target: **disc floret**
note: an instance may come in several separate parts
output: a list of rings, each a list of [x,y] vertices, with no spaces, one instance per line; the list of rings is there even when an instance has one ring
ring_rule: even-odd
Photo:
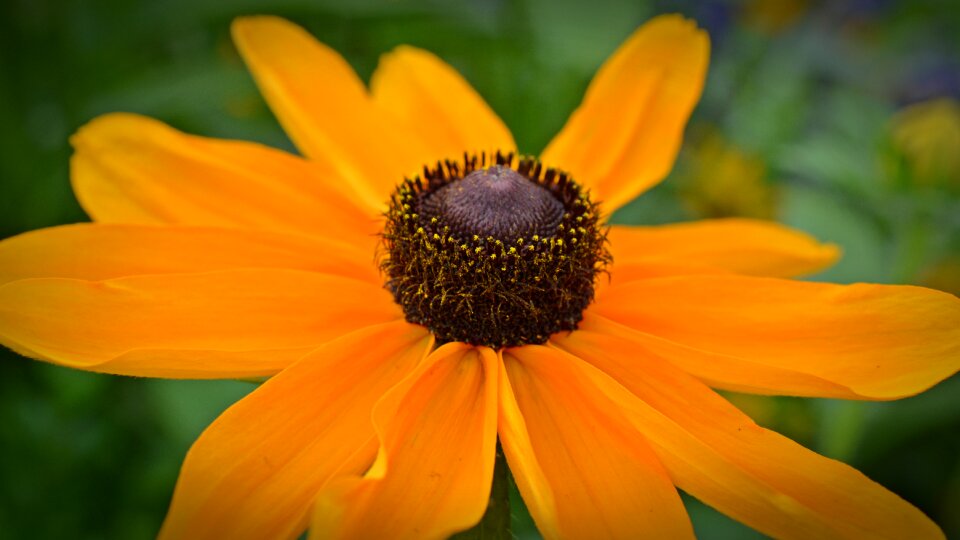
[[[544,343],[552,333],[575,329],[594,294],[594,280],[610,260],[597,206],[580,185],[558,170],[545,168],[535,159],[497,153],[488,161],[486,154],[465,155],[462,161],[439,162],[433,167],[424,167],[422,175],[403,181],[392,195],[383,234],[384,252],[381,267],[387,279],[386,285],[410,322],[427,326],[441,343],[455,341],[497,348]]]

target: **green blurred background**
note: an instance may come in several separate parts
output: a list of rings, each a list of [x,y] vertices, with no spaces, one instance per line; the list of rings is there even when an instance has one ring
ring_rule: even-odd
[[[682,11],[711,33],[713,53],[706,93],[690,124],[681,158],[667,182],[619,212],[614,219],[626,223],[657,223],[736,215],[779,220],[841,245],[846,255],[836,267],[814,278],[842,282],[916,283],[960,293],[960,79],[960,11],[948,1],[854,0],[827,4],[803,1],[585,2],[546,0],[423,1],[323,0],[175,0],[140,3],[120,0],[3,0],[0,29],[0,237],[40,227],[86,220],[68,186],[69,134],[97,115],[111,111],[139,111],[196,134],[253,140],[293,150],[246,73],[229,39],[229,21],[240,14],[273,13],[291,18],[342,53],[366,79],[382,53],[403,42],[431,49],[460,70],[510,125],[523,152],[538,153],[577,104],[594,70],[634,28],[656,13]],[[204,426],[254,386],[241,382],[156,381],[86,374],[30,361],[0,350],[0,538],[150,539],[160,526],[183,454]],[[887,404],[729,395],[761,424],[778,430],[818,451],[848,462],[924,510],[952,536],[960,538],[960,378],[956,377],[917,397]],[[758,535],[688,498],[697,534],[702,538],[750,538]],[[536,535],[522,508],[515,513],[518,537]]]

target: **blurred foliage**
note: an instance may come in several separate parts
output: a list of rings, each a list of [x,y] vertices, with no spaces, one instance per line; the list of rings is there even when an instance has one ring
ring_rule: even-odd
[[[615,214],[618,222],[655,224],[726,214],[774,218],[844,247],[845,259],[814,279],[928,284],[960,294],[960,191],[957,102],[960,97],[960,13],[949,1],[855,0],[833,3],[793,0],[612,2],[608,1],[489,0],[450,2],[439,0],[173,0],[153,2],[114,0],[5,0],[0,25],[0,237],[44,226],[86,220],[68,187],[69,135],[99,113],[120,110],[144,113],[196,134],[258,141],[293,150],[252,84],[229,40],[229,20],[240,14],[272,13],[292,18],[343,54],[368,79],[380,54],[404,42],[437,52],[466,76],[510,125],[523,152],[538,153],[577,104],[594,70],[634,28],[656,13],[679,11],[695,19],[712,34],[713,58],[705,96],[688,129],[689,137],[671,179]],[[27,361],[3,350],[0,381],[0,534],[5,538],[150,538],[160,525],[183,454],[205,425],[254,386],[234,381],[154,381],[87,374]],[[925,510],[953,537],[960,535],[960,378],[954,377],[921,396],[887,404],[730,395],[731,399],[759,421],[822,453],[844,460]],[[747,538],[759,536],[690,498],[686,498],[700,538]],[[514,515],[519,537],[537,534],[522,507]]]

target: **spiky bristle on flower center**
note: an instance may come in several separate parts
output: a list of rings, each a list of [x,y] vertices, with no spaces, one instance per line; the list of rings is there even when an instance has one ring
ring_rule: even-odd
[[[440,343],[456,341],[497,348],[543,343],[555,332],[575,329],[593,298],[595,278],[610,260],[597,205],[590,200],[587,193],[564,173],[542,167],[534,158],[515,159],[498,153],[488,163],[486,154],[465,155],[463,161],[438,163],[435,167],[424,167],[423,175],[403,181],[392,195],[383,234],[384,252],[381,267],[386,276],[387,285],[409,321],[429,327]]]

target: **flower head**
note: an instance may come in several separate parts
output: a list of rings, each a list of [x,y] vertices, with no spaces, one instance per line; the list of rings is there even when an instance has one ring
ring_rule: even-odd
[[[425,325],[440,343],[455,341],[498,348],[546,343],[549,336],[563,330],[575,330],[594,294],[594,280],[609,259],[597,204],[572,179],[529,158],[520,160],[514,170],[512,156],[497,154],[485,168],[486,156],[466,156],[462,163],[450,161],[427,173],[426,179],[407,180],[398,188],[389,207],[384,233],[387,254],[382,266],[387,279],[386,285],[410,322]]]
[[[519,157],[509,130],[460,76],[431,53],[403,46],[384,56],[368,90],[341,57],[289,22],[266,16],[239,19],[233,37],[269,103],[306,159],[254,144],[188,136],[153,120],[123,113],[97,118],[75,135],[72,174],[75,192],[94,222],[32,232],[0,243],[0,342],[29,357],[81,369],[120,374],[186,378],[271,377],[210,425],[186,457],[161,538],[296,538],[307,526],[318,537],[444,537],[475,525],[488,505],[498,441],[537,526],[547,538],[690,537],[692,533],[677,487],[768,535],[783,537],[938,537],[941,531],[918,510],[846,465],[817,455],[753,422],[711,389],[855,399],[892,399],[921,392],[957,371],[960,360],[960,301],[950,295],[916,287],[808,283],[784,279],[823,268],[837,257],[837,249],[771,223],[737,219],[653,227],[606,226],[605,216],[666,176],[679,149],[684,125],[702,90],[708,55],[708,37],[680,17],[665,15],[641,27],[600,69],[577,110],[539,158]]]
[[[960,103],[947,97],[911,105],[898,113],[892,121],[891,134],[895,147],[906,159],[913,179],[919,185],[941,185],[945,187],[958,187],[960,175]]]
[[[759,157],[745,152],[726,140],[713,129],[706,131],[690,150],[688,167],[678,176],[679,194],[686,207],[696,216],[707,218],[736,217],[745,217],[761,219],[772,219],[776,215],[778,194],[774,183],[769,180],[766,163]]]

